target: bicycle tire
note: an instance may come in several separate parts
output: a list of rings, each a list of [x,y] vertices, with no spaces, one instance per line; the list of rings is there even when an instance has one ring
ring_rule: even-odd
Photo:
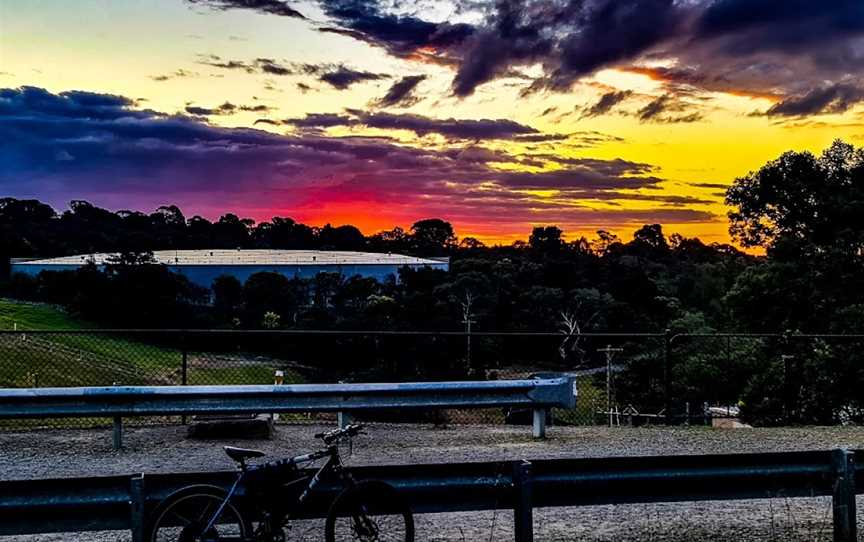
[[[335,542],[363,540],[375,541],[414,542],[414,523],[412,511],[405,501],[392,486],[384,482],[375,480],[366,480],[346,489],[335,498],[327,516],[325,526],[325,542]],[[379,526],[383,519],[387,521],[383,530]]]
[[[146,542],[198,542],[204,533],[196,533],[196,528],[203,530],[206,524],[200,526],[203,516],[208,521],[218,508],[218,504],[224,501],[227,494],[222,488],[206,485],[196,485],[183,488],[173,493],[159,503],[151,516],[152,520],[148,522],[147,534],[145,538]],[[207,540],[220,540],[219,529],[225,532],[227,523],[230,531],[230,539],[251,539],[253,532],[252,524],[247,513],[235,502],[229,501],[222,513],[223,520],[215,530],[215,538],[207,538]],[[198,518],[191,520],[184,526],[178,526],[175,521],[171,521],[172,516],[182,522],[191,510],[197,515],[196,509],[203,505],[204,508]],[[185,506],[182,515],[179,510]],[[159,529],[165,529],[161,535]]]

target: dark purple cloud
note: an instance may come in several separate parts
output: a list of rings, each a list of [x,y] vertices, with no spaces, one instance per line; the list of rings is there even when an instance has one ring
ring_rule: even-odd
[[[636,117],[642,122],[679,123],[689,123],[701,121],[704,117],[697,111],[686,113],[691,106],[684,103],[671,94],[666,94],[658,97],[647,104],[636,112]]]
[[[452,24],[445,22],[436,23],[423,20],[413,16],[401,16],[385,13],[377,1],[349,0],[320,0],[319,3],[327,14],[339,27],[322,27],[322,31],[340,33],[383,48],[395,56],[402,57],[411,56],[421,49],[444,50],[461,44],[476,29],[466,24]]]
[[[715,220],[712,214],[685,206],[702,202],[698,199],[682,199],[654,192],[646,195],[640,189],[655,189],[663,182],[652,165],[624,160],[566,159],[550,155],[536,158],[549,167],[535,172],[501,169],[500,164],[522,165],[524,157],[462,141],[435,150],[413,147],[381,137],[330,137],[310,132],[282,135],[254,129],[222,128],[188,116],[162,114],[137,108],[129,98],[78,91],[54,94],[39,88],[25,87],[0,90],[0,183],[2,193],[18,197],[38,197],[58,206],[73,198],[86,198],[102,205],[124,208],[177,203],[198,213],[219,214],[230,199],[232,208],[255,217],[270,217],[276,207],[281,212],[318,209],[322,203],[345,202],[362,208],[375,203],[385,209],[402,209],[405,217],[435,212],[459,223],[482,224],[493,220],[526,225],[539,219],[568,226],[591,222],[618,224],[641,220],[681,222]],[[471,136],[487,135],[492,128],[518,133],[534,130],[526,126],[479,122],[466,130]],[[622,204],[630,199],[655,203],[654,209],[630,210]],[[538,198],[524,192],[533,188],[558,191],[557,198]],[[336,115],[329,121],[322,117],[306,123],[315,126],[345,121]],[[585,204],[593,200],[610,208],[599,211]],[[456,121],[447,120],[462,133],[467,129]]]
[[[352,69],[342,65],[335,67],[320,69],[318,79],[322,82],[326,83],[339,90],[345,90],[357,83],[378,80],[389,77],[388,75],[359,70]]]
[[[602,115],[611,111],[614,107],[628,98],[634,93],[629,90],[624,91],[611,91],[602,95],[598,102],[589,107],[586,107],[583,113],[582,117],[592,117]]]
[[[565,91],[579,78],[595,71],[635,57],[674,34],[682,21],[682,13],[673,0],[604,0],[595,2],[573,3],[569,5],[581,8],[568,10],[560,16],[569,23],[576,26],[557,46],[556,64],[544,83],[549,88]]]
[[[842,113],[847,111],[855,105],[864,101],[864,86],[846,83],[841,83],[813,89],[804,94],[788,97],[770,107],[765,114],[769,116],[803,116],[832,113]]]
[[[245,9],[257,11],[264,13],[287,17],[305,19],[301,13],[290,7],[288,2],[277,0],[185,0],[191,4],[204,5],[214,9],[222,10],[233,9]]]
[[[304,117],[284,120],[282,123],[302,128],[327,128],[337,126],[355,126],[360,125],[373,128],[411,131],[421,137],[433,133],[442,135],[448,138],[463,139],[516,139],[521,137],[542,136],[538,141],[545,141],[551,135],[556,139],[562,138],[559,134],[541,134],[534,128],[506,119],[438,119],[416,114],[398,114],[383,112],[369,112],[353,109],[347,109],[345,114],[308,114]]]
[[[607,67],[640,67],[648,60],[675,58],[677,67],[654,70],[659,76],[665,70],[670,92],[698,89],[762,96],[778,94],[787,98],[799,97],[864,70],[864,52],[859,44],[864,38],[864,4],[859,0],[792,0],[780,3],[775,0],[534,0],[481,0],[460,6],[460,11],[480,12],[482,22],[468,25],[424,20],[417,15],[399,15],[393,12],[404,7],[402,3],[379,0],[318,0],[333,25],[321,30],[341,33],[382,48],[397,57],[447,65],[456,70],[451,89],[456,96],[468,96],[486,82],[513,75],[520,67],[539,64],[544,72],[527,90],[567,91],[578,79]],[[696,117],[692,114],[667,119],[679,123]]]
[[[406,76],[397,81],[393,84],[385,95],[375,102],[375,105],[382,107],[407,107],[416,104],[419,100],[414,91],[419,84],[426,79],[426,75],[417,75],[415,76]]]

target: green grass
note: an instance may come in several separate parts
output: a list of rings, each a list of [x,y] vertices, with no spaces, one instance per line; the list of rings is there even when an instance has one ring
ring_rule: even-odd
[[[70,316],[64,311],[54,306],[44,304],[21,302],[0,298],[0,330],[13,330],[17,324],[17,329],[42,330],[69,330],[95,328],[96,326]]]
[[[49,305],[19,302],[0,298],[0,330],[17,329],[17,333],[0,333],[0,387],[101,386],[117,383],[124,385],[169,385],[181,383],[181,352],[176,349],[149,343],[147,336],[129,335],[125,336],[98,332],[83,334],[61,332],[98,328],[91,323],[74,318],[59,308]],[[241,363],[227,367],[211,367],[189,362],[188,384],[272,384],[274,367],[270,364]],[[299,374],[286,371],[286,382],[303,382]],[[26,333],[30,330],[48,330],[59,332],[48,334]]]
[[[197,367],[189,373],[189,385],[216,385],[227,382],[232,383],[267,384],[273,383],[274,375],[274,367],[267,365],[251,365],[238,367]],[[304,378],[294,370],[284,369],[284,384],[297,384],[304,383]]]

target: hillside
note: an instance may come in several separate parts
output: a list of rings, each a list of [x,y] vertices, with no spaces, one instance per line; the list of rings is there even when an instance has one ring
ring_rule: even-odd
[[[83,330],[96,329],[95,325],[75,318],[56,306],[21,302],[0,298],[0,387],[99,386],[118,384],[133,385],[176,385],[181,383],[182,352],[156,335],[120,335],[112,333],[79,333]],[[232,356],[194,351],[188,353],[188,384],[264,384],[272,382],[274,368],[281,363],[275,360],[250,359],[236,353]],[[286,371],[287,382],[295,382],[303,380],[292,371]],[[31,331],[51,331],[51,333],[28,333]]]
[[[14,330],[17,323],[17,329],[36,330],[69,330],[93,328],[98,326],[74,318],[58,307],[46,304],[23,302],[0,297],[0,330]]]

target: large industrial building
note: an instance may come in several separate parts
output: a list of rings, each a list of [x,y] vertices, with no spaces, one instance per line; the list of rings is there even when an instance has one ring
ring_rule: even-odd
[[[428,267],[447,271],[449,266],[447,259],[431,259],[392,254],[338,251],[287,250],[238,250],[166,250],[153,252],[156,263],[165,265],[174,272],[184,275],[193,283],[209,288],[215,278],[221,275],[231,275],[243,282],[257,272],[273,272],[282,274],[290,278],[312,278],[323,272],[338,273],[346,277],[358,275],[383,281],[392,275],[398,279],[398,272],[401,267],[419,268]],[[12,260],[11,272],[35,275],[43,271],[74,270],[91,262],[99,266],[107,264],[114,254],[100,253],[46,259],[24,260]]]

